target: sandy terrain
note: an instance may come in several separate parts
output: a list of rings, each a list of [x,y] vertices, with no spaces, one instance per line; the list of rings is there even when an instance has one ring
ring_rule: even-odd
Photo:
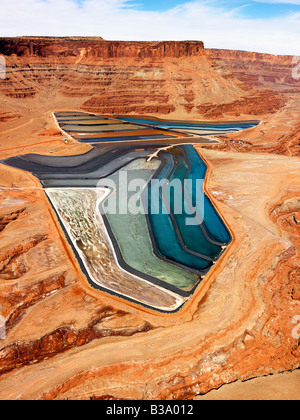
[[[299,371],[282,376],[282,372],[294,371],[300,367],[300,350],[295,317],[300,316],[299,226],[300,220],[299,99],[298,87],[289,85],[284,94],[275,90],[275,81],[263,86],[247,85],[243,78],[237,79],[228,59],[222,66],[225,77],[219,80],[223,101],[234,79],[236,84],[232,101],[228,100],[221,118],[232,119],[234,108],[243,88],[255,102],[263,90],[269,89],[269,112],[258,106],[256,115],[250,102],[235,118],[263,120],[260,127],[223,139],[219,146],[198,146],[198,150],[209,166],[206,190],[227,223],[234,237],[234,242],[180,312],[170,315],[163,315],[91,288],[85,279],[43,191],[34,175],[0,165],[0,399],[87,399],[95,397],[122,399],[187,399],[206,394],[204,398],[269,399],[299,399]],[[42,78],[39,86],[32,75],[39,74],[33,67],[41,64],[39,57],[8,57],[20,65],[30,64],[32,73],[12,84],[0,83],[0,159],[26,153],[69,155],[87,152],[91,146],[72,141],[59,134],[52,116],[52,111],[83,109],[93,112],[102,108],[97,96],[91,98],[91,86],[86,86],[81,96],[66,96],[61,87],[69,90],[74,73],[74,64],[68,57],[63,64],[70,67],[70,72],[65,71],[64,79]],[[185,108],[180,106],[179,91],[175,94],[170,75],[175,65],[169,57],[145,58],[145,67],[159,63],[169,76],[168,82],[170,99],[174,93],[176,111],[169,115],[178,118],[203,119],[208,111],[188,114]],[[190,68],[195,58],[192,54],[186,61],[180,59],[182,73],[193,78],[207,70],[212,58],[201,58],[202,64],[192,73]],[[12,91],[19,84],[37,92],[23,97],[8,96],[8,88]],[[215,93],[209,98],[209,87],[205,93],[208,102],[214,103]],[[192,89],[186,81],[181,96]],[[127,107],[130,112],[131,103],[126,100],[118,108]],[[88,57],[89,63],[97,63],[97,57]],[[128,63],[121,68],[131,66],[133,58],[128,58]],[[198,83],[193,91],[203,93]],[[114,86],[125,80],[122,74]],[[216,68],[209,67],[210,78]],[[167,117],[162,111],[158,116]]]

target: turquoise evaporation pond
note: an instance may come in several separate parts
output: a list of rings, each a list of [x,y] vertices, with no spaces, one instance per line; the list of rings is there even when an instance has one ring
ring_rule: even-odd
[[[189,196],[190,200],[195,207],[200,219],[203,219],[203,226],[212,241],[218,242],[219,244],[226,245],[230,243],[232,238],[229,231],[206,194],[204,196],[204,206],[200,206],[193,200],[196,196],[196,190],[197,186],[195,180],[198,179],[205,179],[207,169],[206,165],[194,147],[190,145],[182,146],[182,148],[185,152],[190,163],[190,172],[186,179],[194,181],[187,184],[185,191]],[[189,189],[192,185],[192,190]]]
[[[212,266],[212,262],[211,261],[200,258],[185,251],[181,246],[170,215],[162,197],[162,190],[160,182],[166,181],[173,167],[174,162],[171,159],[166,161],[166,162],[155,177],[157,182],[148,184],[149,186],[145,193],[148,197],[148,216],[150,223],[152,233],[157,251],[162,257],[166,257],[169,259],[198,271],[205,271]],[[199,236],[194,239],[199,243]]]
[[[117,207],[116,213],[106,211],[105,206],[108,202],[109,198],[103,202],[105,214],[113,234],[116,240],[124,262],[132,269],[151,277],[162,281],[183,290],[191,290],[195,284],[199,281],[199,276],[192,272],[173,263],[161,259],[154,253],[147,223],[146,215],[141,213],[133,214],[130,211],[123,215],[119,210],[119,176],[120,170],[109,177],[116,185],[116,190],[110,195],[115,196]],[[132,180],[141,179],[148,183],[162,163],[160,160],[153,160],[147,163],[145,159],[138,159],[133,162],[122,169],[123,173],[127,173],[128,185]],[[142,190],[139,196],[141,201]],[[130,197],[128,197],[128,202],[130,201]]]
[[[197,123],[186,123],[159,121],[150,119],[146,119],[131,117],[122,117],[118,119],[125,121],[153,125],[159,127],[167,129],[172,129],[197,130],[226,131],[237,131],[242,130],[256,126],[257,124],[252,122],[246,123],[239,123],[238,121],[235,123],[222,124],[218,124],[214,125],[215,124]]]

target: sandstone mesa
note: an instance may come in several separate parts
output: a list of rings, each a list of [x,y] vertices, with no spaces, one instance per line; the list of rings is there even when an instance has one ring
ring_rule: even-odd
[[[300,342],[293,337],[293,318],[300,314],[299,229],[300,217],[300,81],[292,77],[293,57],[234,51],[204,49],[203,42],[121,42],[105,41],[101,38],[27,38],[0,38],[0,54],[5,56],[8,77],[0,82],[0,160],[29,153],[58,156],[75,155],[88,152],[91,146],[65,137],[54,123],[52,112],[70,110],[112,115],[145,115],[186,120],[261,120],[260,125],[239,133],[216,136],[218,144],[198,144],[197,149],[209,165],[206,187],[214,204],[229,225],[234,237],[232,245],[184,307],[176,314],[160,314],[91,288],[84,278],[37,179],[30,173],[0,165],[0,312],[5,321],[5,338],[0,340],[0,399],[190,399],[232,382],[298,369],[300,365]]]

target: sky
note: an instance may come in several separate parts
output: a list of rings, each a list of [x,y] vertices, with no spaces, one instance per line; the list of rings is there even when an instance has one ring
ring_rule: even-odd
[[[231,49],[300,56],[300,0],[192,0],[188,1],[166,0],[23,0],[0,0],[0,36],[100,36],[108,40],[139,40],[143,41],[156,40],[202,40],[207,48]]]

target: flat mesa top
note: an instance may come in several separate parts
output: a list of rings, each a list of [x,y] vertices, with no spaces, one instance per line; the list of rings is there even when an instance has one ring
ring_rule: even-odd
[[[118,296],[153,310],[170,313],[179,310],[191,296],[207,274],[220,258],[232,241],[231,234],[224,221],[208,197],[201,189],[192,187],[186,191],[181,188],[170,196],[166,193],[159,194],[152,185],[152,180],[165,180],[166,189],[175,179],[182,186],[187,181],[205,180],[207,165],[193,146],[207,133],[216,134],[243,130],[255,126],[257,121],[187,121],[155,118],[151,116],[120,115],[101,115],[72,110],[57,112],[53,114],[60,129],[78,141],[88,143],[93,146],[89,152],[80,155],[65,157],[44,156],[33,154],[14,157],[4,160],[4,164],[30,172],[37,177],[43,187],[85,277],[92,287]],[[120,172],[126,172],[127,181],[144,180],[145,188],[140,189],[138,202],[143,206],[145,213],[124,213],[117,210],[129,204],[131,189],[124,196],[120,180]],[[117,197],[116,213],[107,212],[106,204],[110,201],[110,197]],[[181,214],[176,214],[175,207],[178,193],[183,210]],[[198,205],[201,201],[197,194],[202,191],[205,212]],[[152,212],[153,208],[170,210],[166,212]],[[192,203],[197,203],[197,213],[192,211]],[[191,223],[185,223],[191,216],[197,218]],[[105,251],[98,249],[99,244],[105,245]],[[110,188],[109,179],[115,187]],[[107,266],[113,269],[107,273]],[[88,248],[81,246],[88,243]]]

